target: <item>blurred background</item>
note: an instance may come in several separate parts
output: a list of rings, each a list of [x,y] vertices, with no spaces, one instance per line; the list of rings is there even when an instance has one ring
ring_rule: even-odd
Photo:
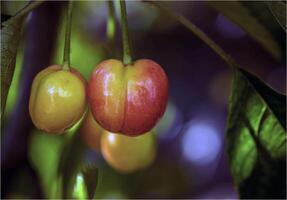
[[[231,91],[232,71],[213,51],[178,22],[161,13],[149,4],[136,1],[127,1],[128,20],[133,46],[134,59],[147,58],[152,59],[161,65],[167,73],[170,85],[168,106],[163,118],[156,127],[157,147],[157,155],[153,164],[147,169],[128,175],[121,174],[111,168],[98,152],[87,149],[84,154],[85,162],[95,164],[99,170],[99,177],[95,198],[203,198],[236,199],[238,197],[230,175],[224,142],[224,134],[228,108],[228,97]],[[55,2],[49,1],[41,5],[27,17],[22,40],[18,51],[15,70],[7,101],[5,115],[2,120],[1,131],[1,198],[45,198],[45,192],[41,177],[52,172],[53,164],[59,162],[60,145],[55,138],[43,136],[33,127],[28,112],[28,103],[31,83],[35,74],[49,65],[62,62],[64,34],[64,14],[65,2]],[[214,40],[240,64],[247,70],[255,74],[279,92],[286,94],[286,63],[285,34],[279,25],[272,29],[281,48],[281,59],[275,58],[241,28],[205,2],[189,1],[160,2],[165,6],[188,18]],[[121,35],[119,23],[119,6],[116,2],[117,26],[115,32],[115,44],[107,42],[106,24],[109,11],[107,1],[80,1],[74,3],[71,46],[71,65],[80,71],[87,80],[96,64],[107,58],[121,59]],[[9,16],[14,14],[28,2],[1,1],[1,13]],[[50,160],[43,171],[39,171],[35,163],[44,162]],[[2,16],[2,22],[6,18]]]

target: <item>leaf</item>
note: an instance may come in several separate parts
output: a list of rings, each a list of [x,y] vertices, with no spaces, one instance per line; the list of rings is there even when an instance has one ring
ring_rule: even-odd
[[[252,37],[276,59],[278,60],[281,59],[281,50],[279,45],[276,40],[272,35],[268,28],[267,28],[254,16],[252,14],[242,3],[235,1],[226,1],[222,2],[218,1],[208,1],[208,4],[222,13],[231,20],[235,23],[239,25],[241,27]]]
[[[83,159],[83,155],[84,145],[78,143],[79,138],[75,137],[76,138],[71,145],[68,145],[73,148],[68,155],[64,150],[64,154],[66,156],[62,170],[63,176],[63,185],[64,197],[70,198],[74,198],[87,199],[87,198],[92,199],[95,193],[97,185],[98,179],[98,172],[97,168],[93,165],[85,165]]]
[[[18,11],[16,15],[1,23],[1,53],[0,51],[1,57],[1,87],[2,85],[1,92],[1,120],[3,114],[5,110],[6,101],[8,93],[11,83],[14,72],[17,50],[21,37],[22,32],[22,28],[26,17],[29,12],[41,4],[43,0],[37,1],[31,1],[24,7],[19,11]]]
[[[1,119],[4,112],[6,103],[7,96],[10,86],[14,72],[16,58],[17,50],[21,36],[21,31],[25,17],[22,17],[18,18],[12,18],[2,23],[1,26],[3,26],[1,29],[1,84]]]
[[[84,168],[83,173],[84,180],[87,190],[88,194],[88,198],[91,199],[93,198],[97,187],[98,179],[98,169],[94,166],[86,166],[88,167]]]
[[[77,174],[74,185],[72,194],[72,198],[75,199],[86,199],[88,198],[86,186],[84,180],[83,175],[81,172]]]
[[[234,69],[234,76],[232,92],[230,100],[228,123],[226,133],[227,148],[232,176],[235,184],[238,188],[241,198],[286,198],[286,181],[285,183],[286,172],[286,96],[279,94],[266,85],[257,77],[241,69]]]
[[[2,24],[5,20],[6,21],[12,17],[11,15],[5,14],[1,14],[1,30],[3,28]]]
[[[82,120],[75,125],[74,124],[74,129],[76,129],[68,133],[71,136],[67,135],[68,136],[72,138],[66,138],[69,140],[67,140],[62,153],[60,161],[58,170],[59,176],[63,176],[63,197],[66,198],[72,198],[74,187],[74,185],[76,181],[78,172],[81,170],[84,162],[83,157],[84,159],[83,154],[85,149],[85,145],[83,143],[81,139],[81,135],[77,133],[77,131]]]
[[[265,2],[267,3],[269,8],[276,19],[281,26],[285,31],[286,33],[286,3],[285,3],[278,1],[268,1],[270,2]]]
[[[74,185],[72,196],[73,198],[80,199],[93,199],[96,190],[98,179],[98,170],[95,166],[91,165],[87,165],[77,174],[76,179]]]

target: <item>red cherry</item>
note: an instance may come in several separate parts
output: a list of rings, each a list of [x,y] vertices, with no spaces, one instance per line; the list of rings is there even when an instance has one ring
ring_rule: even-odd
[[[168,79],[163,69],[158,64],[151,60],[145,59],[138,60],[131,65],[125,66],[120,60],[110,59],[102,62],[96,67],[91,76],[88,88],[88,94],[92,113],[97,122],[104,128],[109,131],[123,134],[131,136],[136,136],[142,134],[151,130],[163,115],[167,104],[168,96]]]

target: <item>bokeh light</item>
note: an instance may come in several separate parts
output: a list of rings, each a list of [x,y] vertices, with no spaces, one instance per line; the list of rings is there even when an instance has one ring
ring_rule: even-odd
[[[191,162],[196,165],[208,165],[216,159],[220,152],[222,144],[217,130],[208,123],[201,121],[197,122],[192,120],[187,126],[186,130],[182,139],[182,148],[183,154],[187,160]]]

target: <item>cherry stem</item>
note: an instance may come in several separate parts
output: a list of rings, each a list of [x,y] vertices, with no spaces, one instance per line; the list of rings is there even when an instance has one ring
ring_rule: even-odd
[[[194,24],[183,16],[175,13],[162,6],[158,3],[154,1],[147,1],[143,0],[143,2],[152,4],[152,5],[156,7],[161,11],[165,13],[169,16],[175,19],[189,30],[197,37],[200,39],[206,44],[218,55],[229,65],[232,69],[238,66],[239,66],[232,57],[228,54],[218,45],[211,39],[201,30]]]
[[[108,1],[109,13],[107,23],[107,30],[106,30],[108,42],[111,44],[113,44],[115,39],[116,21],[115,14],[115,10],[113,1]]]
[[[131,43],[128,30],[127,18],[126,9],[126,5],[124,0],[120,0],[121,14],[121,27],[122,31],[123,49],[123,63],[126,65],[128,65],[132,63],[131,48]]]
[[[62,69],[65,70],[70,70],[70,44],[71,32],[72,14],[73,2],[74,1],[70,0],[68,4],[67,14],[66,19],[66,24],[65,37],[64,50],[63,61],[63,65]]]

